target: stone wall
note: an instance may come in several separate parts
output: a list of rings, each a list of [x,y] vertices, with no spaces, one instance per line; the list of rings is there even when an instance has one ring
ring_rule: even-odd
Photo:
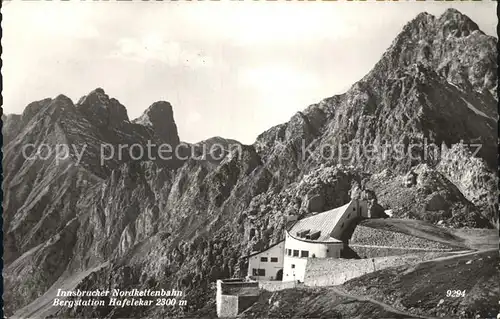
[[[238,315],[239,308],[238,305],[238,296],[232,295],[222,295],[218,301],[217,314],[219,318],[234,317]]]
[[[276,291],[293,288],[297,286],[297,283],[293,281],[289,281],[285,282],[281,281],[259,281],[259,288],[262,289],[269,291]]]
[[[361,258],[373,258],[378,257],[397,256],[409,254],[414,253],[430,251],[426,249],[410,248],[399,248],[379,246],[359,245],[351,245],[350,248]],[[451,249],[445,250],[436,250],[431,251],[451,251]]]
[[[349,280],[359,276],[386,268],[404,265],[411,265],[419,263],[423,261],[440,257],[450,253],[440,252],[427,252],[425,253],[419,253],[401,256],[395,256],[361,259],[338,259],[334,258],[320,259],[310,259],[307,266],[305,280],[304,282],[305,286],[324,286],[339,285]]]
[[[229,279],[225,280],[217,280],[216,304],[217,314],[218,318],[227,318],[236,316],[254,303],[258,299],[260,294],[259,287],[259,283],[254,281],[250,282],[245,281],[242,279]]]
[[[310,259],[307,266],[304,284],[307,286],[320,286],[339,285],[348,280],[362,275],[374,271],[374,267],[371,259],[338,259],[328,258],[326,259]]]
[[[349,246],[356,244],[363,245],[386,246],[408,248],[433,249],[439,250],[450,249],[455,247],[438,242],[417,237],[397,232],[374,228],[358,225],[355,230],[349,242]]]
[[[223,282],[221,286],[221,293],[227,295],[245,295],[258,294],[259,284],[258,282],[234,282],[229,283]]]

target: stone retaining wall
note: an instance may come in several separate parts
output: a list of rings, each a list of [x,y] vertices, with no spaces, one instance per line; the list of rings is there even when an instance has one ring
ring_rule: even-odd
[[[386,268],[391,267],[416,264],[426,260],[435,259],[448,253],[436,252],[427,252],[425,253],[418,253],[401,256],[393,256],[373,258],[363,259],[339,259],[335,258],[319,259],[309,259],[308,263],[306,267],[306,272],[304,286],[325,286],[340,285],[349,280],[359,276]]]
[[[413,249],[390,247],[383,247],[359,245],[351,245],[350,248],[361,258],[371,258],[380,257],[397,256],[415,253],[422,252],[426,252],[430,250],[425,249]],[[451,249],[445,250],[439,250],[437,249],[433,251],[440,252],[451,251]]]
[[[396,246],[410,248],[433,249],[440,250],[454,248],[446,244],[409,235],[401,233],[358,225],[355,230],[349,242],[350,246],[357,244],[358,245],[390,246]]]
[[[290,281],[282,282],[284,281],[259,281],[259,288],[262,289],[269,291],[276,291],[293,288],[297,286],[297,283]]]
[[[260,294],[259,287],[259,283],[254,281],[250,282],[245,281],[242,279],[230,279],[228,280],[217,280],[217,289],[216,298],[217,316],[220,318],[225,318],[234,317],[246,309],[258,299]]]

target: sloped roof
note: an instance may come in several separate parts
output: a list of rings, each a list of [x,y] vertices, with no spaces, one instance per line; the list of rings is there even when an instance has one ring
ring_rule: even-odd
[[[251,253],[251,254],[245,256],[239,257],[242,259],[248,258],[263,253],[276,246],[284,242],[284,239],[281,240],[269,246],[261,251]]]
[[[297,239],[306,241],[311,242],[341,242],[340,240],[330,237],[330,233],[331,234],[335,226],[338,222],[343,212],[347,209],[351,202],[343,206],[305,218],[297,221],[291,228],[288,232],[291,236]],[[309,230],[311,234],[319,231],[321,232],[320,237],[314,240],[297,237],[297,232]]]

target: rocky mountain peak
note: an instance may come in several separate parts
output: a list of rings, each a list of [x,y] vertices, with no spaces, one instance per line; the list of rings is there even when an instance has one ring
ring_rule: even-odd
[[[96,88],[88,94],[80,99],[77,104],[78,109],[88,118],[88,120],[97,126],[102,128],[107,127],[114,127],[125,121],[129,121],[129,120],[126,108],[117,100],[108,96],[102,88]]]
[[[463,14],[459,11],[453,8],[449,8],[442,14],[438,20],[438,22],[444,35],[446,36],[450,34],[456,37],[466,36],[475,31],[479,29],[478,25],[474,22],[467,16]]]
[[[140,124],[144,126],[150,127],[155,133],[159,137],[164,141],[172,145],[179,145],[179,138],[176,123],[175,123],[172,105],[166,101],[157,101],[152,104],[141,116],[133,121],[135,123]]]
[[[27,105],[23,112],[21,117],[22,117],[23,122],[26,123],[45,106],[49,104],[52,100],[53,99],[47,98],[42,100],[33,102]]]
[[[172,106],[169,102],[165,101],[157,101],[152,104],[145,112],[145,114],[147,114],[151,117],[159,116],[164,117],[169,117],[173,119],[173,110]]]
[[[62,107],[74,107],[73,101],[70,98],[63,94],[58,94],[51,102],[51,104],[54,105]]]
[[[496,58],[496,39],[483,33],[476,24],[468,17],[455,9],[448,9],[438,18],[427,13],[422,13],[404,26],[402,32],[396,37],[391,46],[384,54],[382,58],[364,80],[374,87],[380,87],[388,76],[393,76],[400,70],[416,63],[424,64],[445,78],[448,82],[468,91],[488,91],[493,98],[497,99],[496,90],[497,77]]]

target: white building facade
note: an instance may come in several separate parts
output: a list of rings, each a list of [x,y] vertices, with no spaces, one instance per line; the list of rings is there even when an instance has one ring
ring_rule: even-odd
[[[313,242],[292,237],[288,232],[286,232],[285,245],[285,252],[283,270],[283,281],[298,281],[303,282],[308,259],[311,258],[339,258],[344,244],[340,241],[322,242]]]
[[[357,224],[362,218],[370,218],[367,203],[359,200],[353,200],[346,205],[298,220],[286,231],[284,241],[278,243],[261,252],[250,255],[248,265],[248,276],[260,280],[304,281],[307,263],[310,258],[341,258],[343,250],[348,244],[348,240]]]
[[[283,274],[284,253],[285,241],[281,241],[263,251],[256,253],[247,256],[248,260],[248,269],[247,276],[254,278],[257,280],[282,280]]]

